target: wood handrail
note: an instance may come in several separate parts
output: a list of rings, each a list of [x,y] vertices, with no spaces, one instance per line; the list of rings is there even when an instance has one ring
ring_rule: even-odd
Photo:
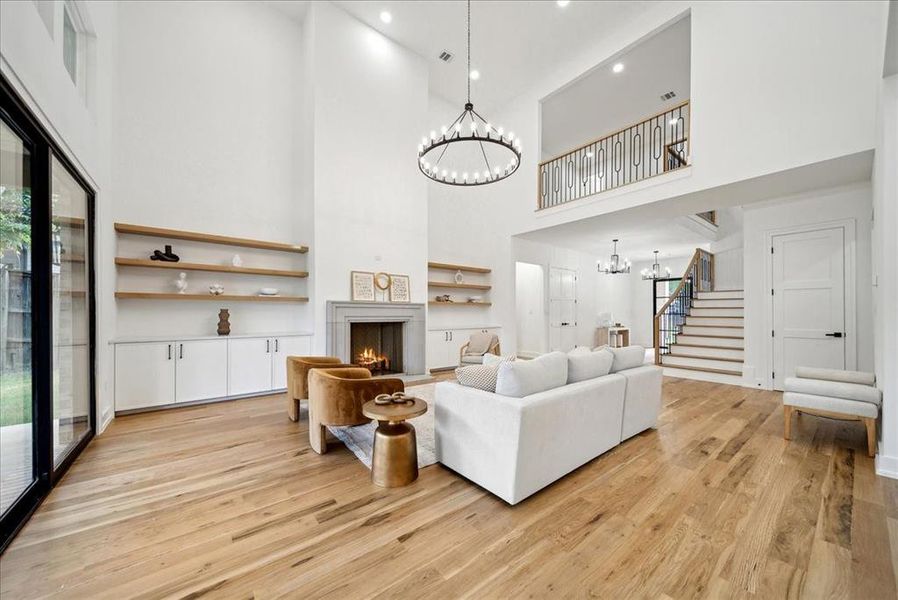
[[[713,255],[709,252],[697,247],[692,258],[685,269],[678,286],[665,303],[654,316],[653,321],[653,333],[655,360],[655,365],[660,364],[660,319],[673,302],[678,298],[683,291],[689,279],[704,255],[707,255],[711,264],[709,278],[711,285],[711,289],[713,289]]]

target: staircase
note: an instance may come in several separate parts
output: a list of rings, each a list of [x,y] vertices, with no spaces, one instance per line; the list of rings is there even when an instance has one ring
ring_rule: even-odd
[[[742,290],[713,290],[713,255],[701,249],[697,249],[677,289],[654,317],[655,363],[664,367],[666,375],[738,385],[742,384],[742,370],[744,354],[744,295]]]
[[[724,383],[741,384],[744,349],[744,323],[743,292],[739,290],[696,292],[679,333],[669,345],[667,354],[661,354],[661,363],[668,375],[705,379]]]

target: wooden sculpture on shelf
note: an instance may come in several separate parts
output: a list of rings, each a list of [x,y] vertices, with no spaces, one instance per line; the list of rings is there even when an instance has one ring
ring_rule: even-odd
[[[219,310],[219,319],[217,331],[218,335],[223,336],[230,334],[229,311],[226,307]]]

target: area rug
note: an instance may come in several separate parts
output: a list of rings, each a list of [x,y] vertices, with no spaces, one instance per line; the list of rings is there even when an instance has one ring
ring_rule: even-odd
[[[414,426],[416,431],[418,467],[422,468],[436,463],[434,431],[434,397],[435,383],[407,387],[406,392],[427,402],[428,410],[425,414],[407,421]],[[370,469],[373,450],[374,433],[377,426],[376,421],[363,425],[346,427],[332,426],[327,427],[358,459]]]

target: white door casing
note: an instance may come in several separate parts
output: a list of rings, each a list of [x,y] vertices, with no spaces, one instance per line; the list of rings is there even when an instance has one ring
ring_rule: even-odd
[[[576,289],[577,277],[576,271],[557,267],[550,267],[549,280],[549,343],[551,351],[569,351],[575,346],[576,342],[577,308],[576,303]]]
[[[841,369],[855,368],[848,349],[854,347],[853,332],[853,302],[848,302],[849,281],[846,275],[846,228],[842,226],[829,226],[816,229],[771,235],[771,272],[772,360],[771,382],[774,389],[782,389],[785,378],[793,376],[796,365]]]

